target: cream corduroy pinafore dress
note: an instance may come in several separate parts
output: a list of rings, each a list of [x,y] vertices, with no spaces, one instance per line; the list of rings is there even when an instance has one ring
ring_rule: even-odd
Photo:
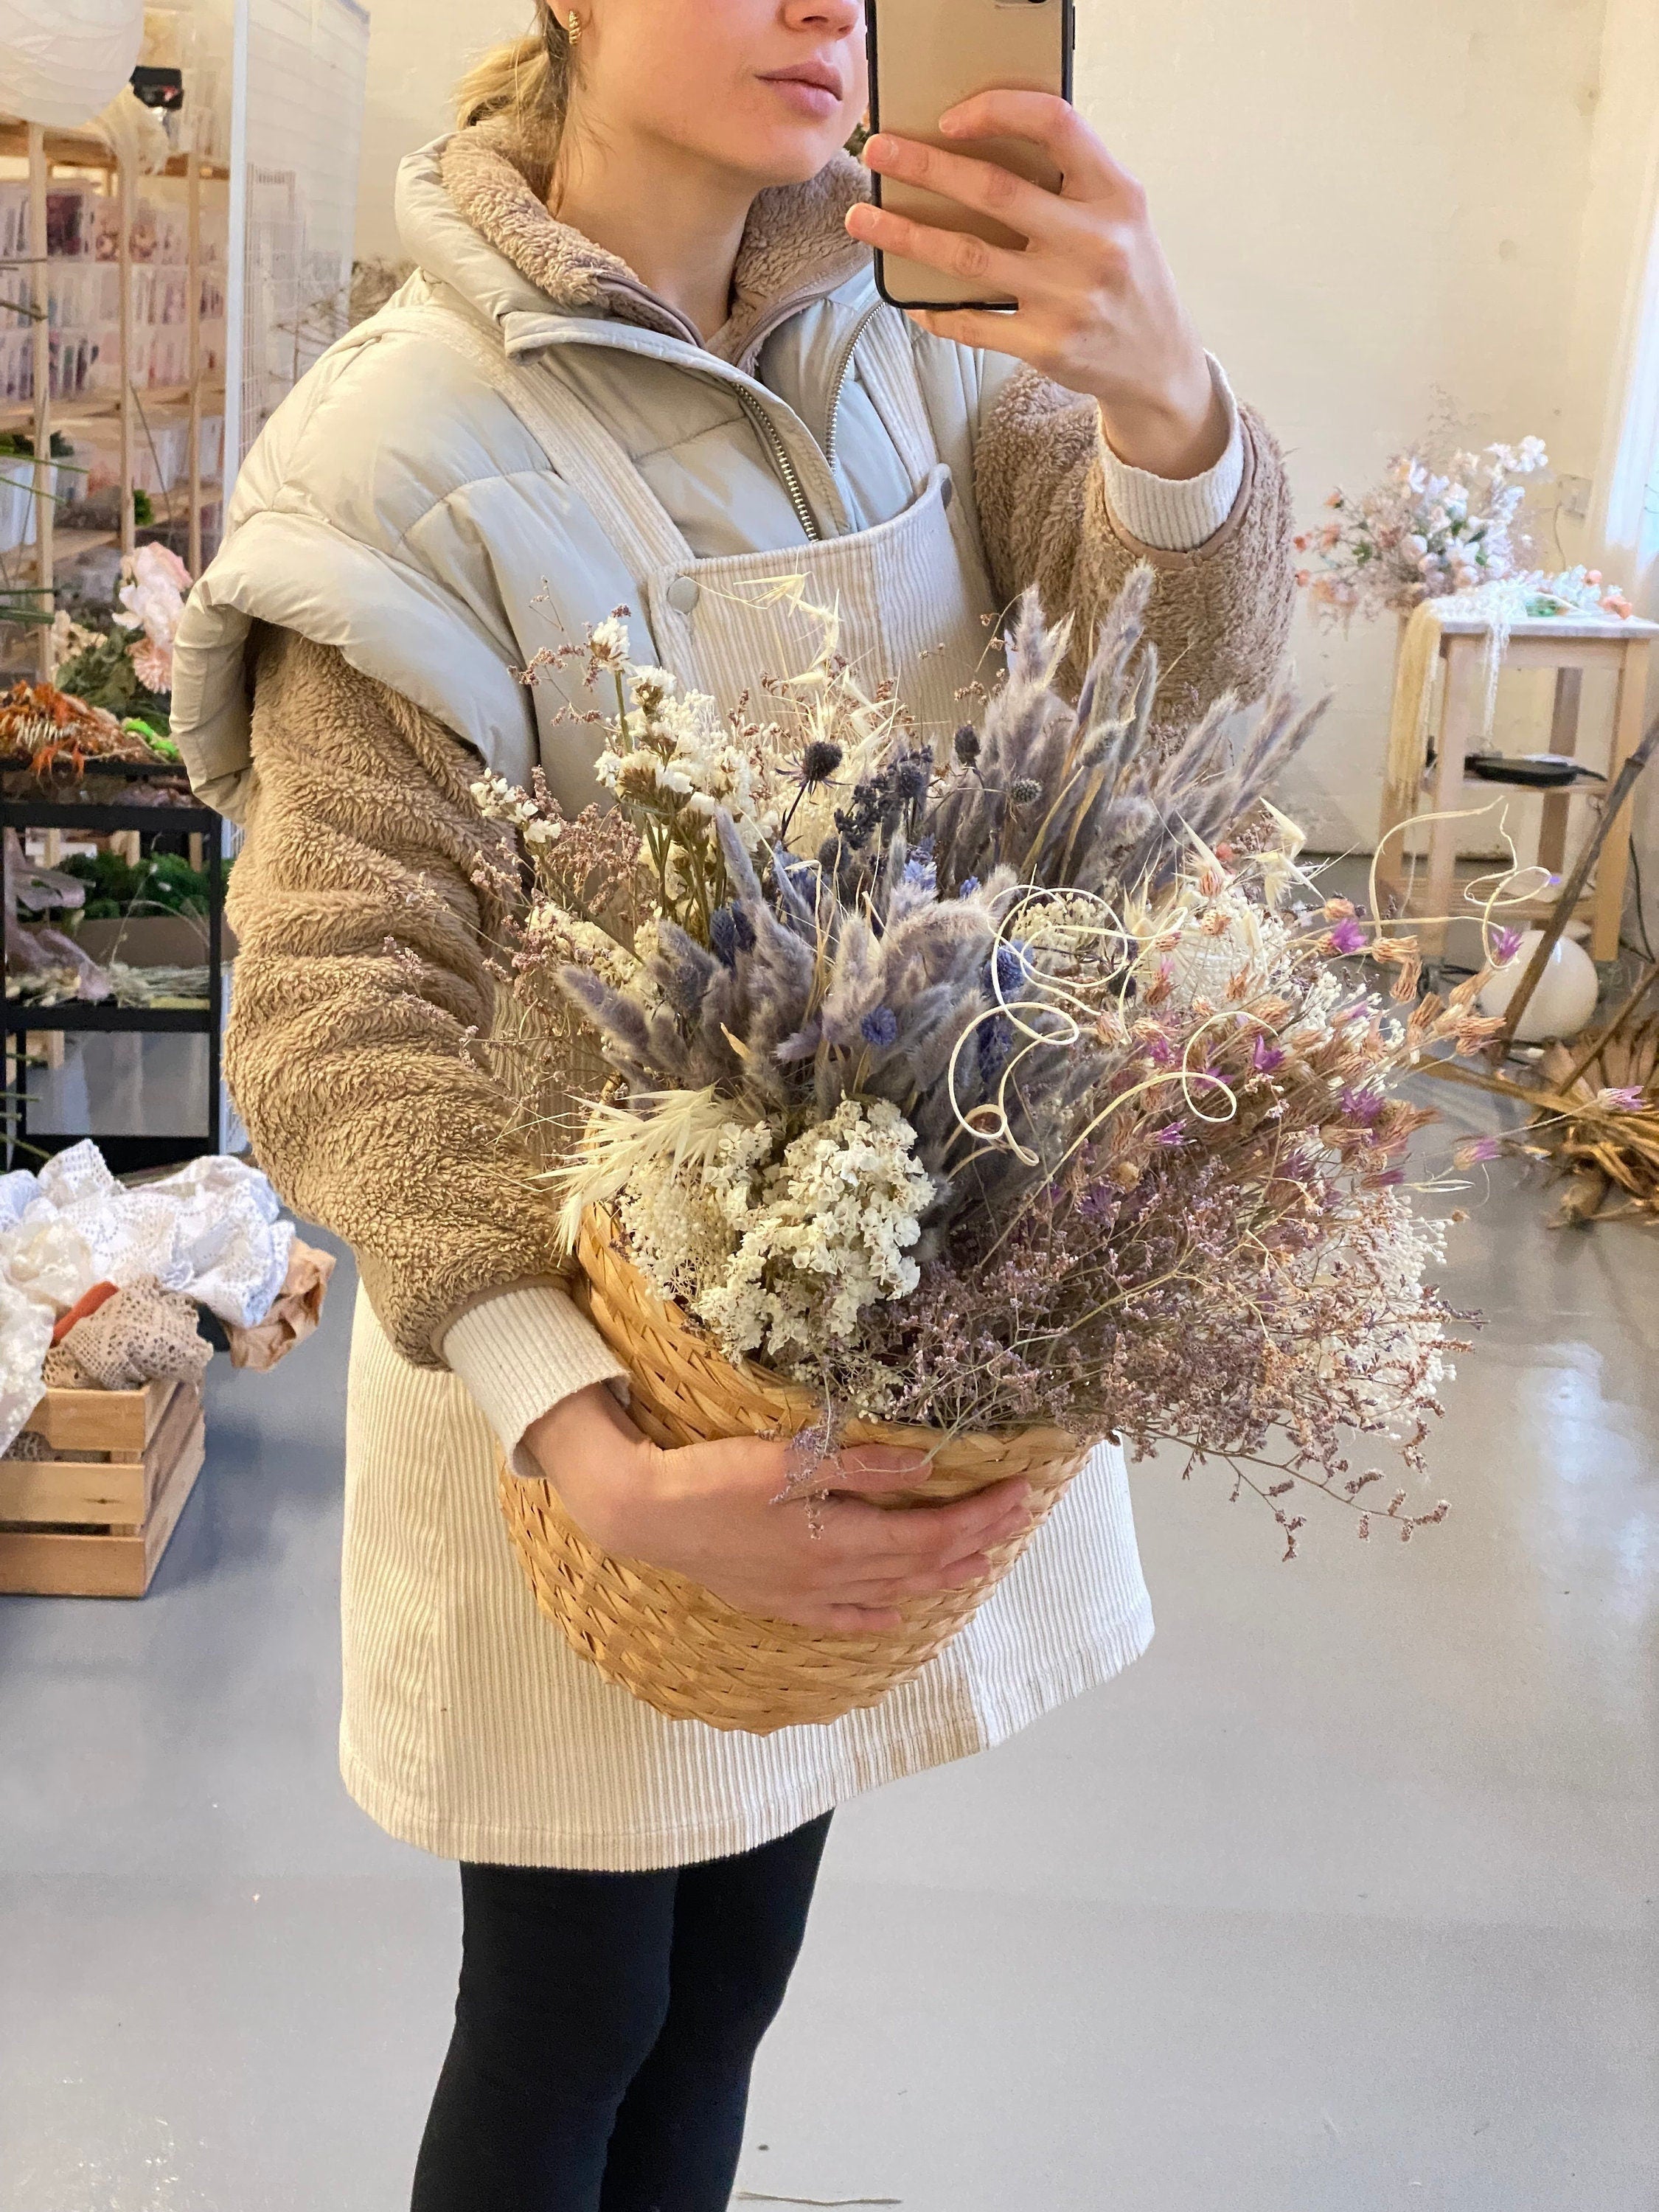
[[[953,1644],[908,1686],[836,1723],[752,1738],[666,1718],[601,1678],[538,1613],[498,1511],[496,1438],[458,1379],[402,1360],[359,1294],[348,1391],[342,1769],[351,1794],[380,1826],[414,1845],[462,1860],[629,1872],[692,1863],[768,1842],[862,1790],[988,1747],[1138,1657],[1152,1633],[1121,1452],[1099,1449],[1015,1569]],[[879,526],[781,552],[699,559],[620,446],[555,379],[514,386],[512,403],[647,580],[644,611],[658,662],[725,705],[809,661],[823,631],[807,606],[835,609],[842,651],[868,684],[889,678],[936,736],[959,719],[956,693],[986,669],[992,597],[974,518],[938,459],[902,324],[884,313],[872,324],[861,374],[914,483],[912,503]],[[446,335],[497,382],[524,375],[459,318],[445,316]]]

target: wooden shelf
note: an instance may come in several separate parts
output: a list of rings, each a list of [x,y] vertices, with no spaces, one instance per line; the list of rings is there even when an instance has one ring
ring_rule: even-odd
[[[51,422],[54,428],[63,428],[71,422],[100,420],[119,421],[122,398],[118,392],[101,392],[73,399],[54,399],[51,404]],[[147,415],[189,409],[191,390],[187,385],[161,387],[135,387],[135,403]],[[33,430],[36,419],[33,400],[0,406],[0,431]],[[222,380],[201,386],[201,403],[205,412],[216,399],[222,403],[225,388]]]
[[[95,132],[84,129],[47,128],[45,136],[48,162],[67,167],[87,167],[113,170],[117,158],[110,143]],[[0,114],[0,156],[27,160],[27,125],[17,118]],[[225,166],[203,160],[198,172],[204,181],[228,182],[230,172]],[[161,174],[183,179],[187,173],[187,156],[183,154],[171,155]]]

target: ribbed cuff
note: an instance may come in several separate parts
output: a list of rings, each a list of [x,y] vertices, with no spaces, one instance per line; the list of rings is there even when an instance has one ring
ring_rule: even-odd
[[[1213,356],[1208,356],[1212,380],[1226,410],[1230,435],[1226,450],[1215,465],[1203,475],[1187,480],[1165,479],[1127,465],[1115,453],[1102,433],[1099,441],[1108,501],[1113,515],[1128,534],[1151,548],[1166,551],[1192,551],[1214,535],[1228,519],[1237,499],[1243,478],[1244,451],[1237,405],[1225,374]]]
[[[597,1382],[609,1382],[625,1376],[626,1369],[565,1291],[550,1284],[532,1284],[508,1289],[471,1305],[446,1332],[441,1348],[445,1360],[471,1395],[501,1442],[515,1474],[534,1478],[543,1472],[520,1448],[526,1430],[563,1399]]]

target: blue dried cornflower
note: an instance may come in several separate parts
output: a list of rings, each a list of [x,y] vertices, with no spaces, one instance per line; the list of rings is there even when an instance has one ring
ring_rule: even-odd
[[[920,848],[908,857],[902,872],[902,880],[906,884],[927,893],[933,893],[937,889],[937,871],[931,856]]]
[[[957,896],[962,898],[969,897],[980,889],[980,878],[976,876],[969,876],[963,880],[958,888]]]
[[[896,1015],[890,1007],[883,1005],[864,1018],[860,1024],[860,1033],[866,1042],[877,1048],[885,1050],[893,1045],[898,1035],[899,1025]]]

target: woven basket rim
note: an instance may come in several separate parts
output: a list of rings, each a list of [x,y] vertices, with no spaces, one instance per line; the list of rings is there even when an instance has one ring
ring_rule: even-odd
[[[609,1246],[614,1258],[634,1278],[634,1295],[660,1310],[680,1332],[706,1346],[710,1356],[724,1364],[758,1392],[780,1400],[805,1416],[801,1426],[805,1429],[827,1408],[805,1386],[780,1376],[749,1355],[727,1353],[715,1340],[708,1326],[678,1300],[658,1292],[632,1256],[626,1230],[611,1205],[590,1205],[584,1215],[584,1229],[593,1224],[596,1239]],[[895,1422],[873,1416],[849,1415],[836,1424],[836,1433],[840,1442],[854,1443],[880,1442],[902,1448],[913,1444],[936,1449],[972,1437],[996,1444],[1014,1439],[1051,1440],[1056,1450],[1084,1452],[1093,1448],[1073,1431],[1043,1423],[1010,1423],[980,1428],[948,1429],[920,1424]],[[1109,1441],[1115,1432],[1106,1429],[1098,1441]]]

